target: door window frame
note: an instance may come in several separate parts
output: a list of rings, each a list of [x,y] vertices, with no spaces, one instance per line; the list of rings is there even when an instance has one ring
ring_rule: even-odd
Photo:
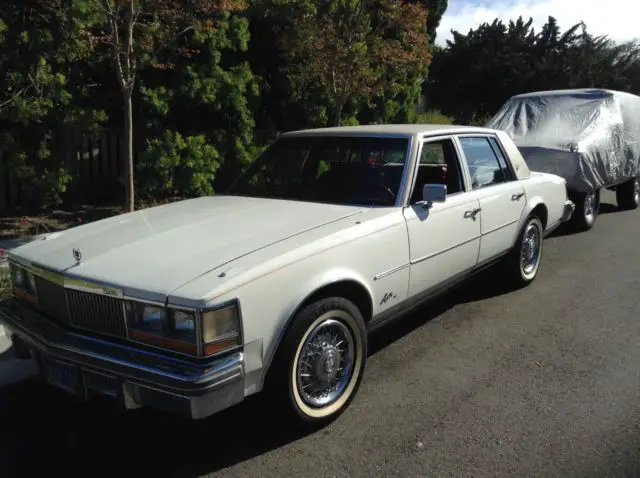
[[[406,190],[407,194],[404,203],[404,207],[411,207],[411,200],[416,184],[423,148],[425,144],[439,141],[450,140],[456,156],[455,160],[458,170],[458,174],[461,190],[455,193],[447,193],[447,197],[454,197],[471,191],[468,170],[464,167],[465,163],[463,163],[461,154],[460,145],[453,134],[432,135],[424,134],[418,137],[417,149],[414,162],[412,161],[413,170],[407,183],[409,187]]]
[[[469,183],[469,191],[477,191],[500,186],[512,183],[518,180],[514,169],[497,135],[489,133],[461,133],[454,136],[459,148],[459,154],[463,156]],[[509,177],[504,181],[475,189],[471,188],[471,178],[469,165],[460,138],[482,138],[486,139],[498,162],[498,166],[503,166],[503,162]]]

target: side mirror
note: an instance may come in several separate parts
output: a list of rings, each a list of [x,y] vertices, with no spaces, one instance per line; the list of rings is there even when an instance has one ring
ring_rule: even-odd
[[[446,201],[447,191],[447,186],[440,184],[425,184],[423,187],[423,201],[428,207],[435,203],[442,203]]]

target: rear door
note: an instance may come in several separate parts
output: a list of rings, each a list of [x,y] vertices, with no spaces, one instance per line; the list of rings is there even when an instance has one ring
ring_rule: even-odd
[[[480,202],[480,215],[481,239],[478,263],[481,264],[497,257],[511,247],[518,231],[518,225],[526,204],[526,197],[524,187],[516,178],[515,174],[497,138],[492,135],[458,135],[458,140],[468,167],[471,189]]]

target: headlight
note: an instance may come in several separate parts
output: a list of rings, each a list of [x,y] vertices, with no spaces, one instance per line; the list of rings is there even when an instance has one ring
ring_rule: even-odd
[[[196,344],[196,323],[195,314],[192,312],[177,310],[171,310],[170,317],[168,335],[173,338]]]
[[[164,347],[163,338],[164,331],[167,327],[168,312],[164,307],[135,302],[127,301],[126,306],[127,327],[129,336],[131,339],[135,340],[159,347]]]
[[[167,318],[167,311],[162,307],[150,305],[142,303],[126,302],[128,325],[131,330],[157,335],[161,337]]]
[[[23,288],[26,281],[25,280],[25,272],[24,270],[20,268],[16,268],[14,274],[14,285],[19,288]]]
[[[14,264],[10,264],[10,272],[12,285],[15,293],[21,297],[32,302],[36,302],[37,298],[37,291],[36,280],[34,274],[28,270]]]
[[[202,317],[202,327],[203,349],[204,355],[210,355],[240,344],[240,320],[236,304],[227,307],[203,312]]]
[[[32,272],[27,272],[28,283],[29,285],[29,290],[33,292],[34,295],[36,295],[36,285],[35,276]]]
[[[239,315],[235,305],[218,309],[205,311],[200,314],[194,312],[135,302],[127,300],[126,304],[128,333],[130,339],[194,356],[203,355],[208,356],[240,344],[240,335]]]

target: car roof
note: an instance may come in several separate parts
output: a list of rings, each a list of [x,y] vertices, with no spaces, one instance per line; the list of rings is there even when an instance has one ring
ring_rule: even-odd
[[[313,136],[358,135],[393,135],[412,136],[426,134],[449,134],[472,133],[491,133],[495,130],[473,126],[451,125],[428,124],[384,124],[380,125],[367,125],[353,126],[333,127],[312,129],[293,131],[282,134],[281,137]]]
[[[629,93],[614,90],[599,88],[580,88],[576,89],[568,89],[548,90],[536,91],[514,95],[513,98],[544,97],[574,96],[577,95],[579,96],[586,95],[593,97],[607,97],[615,95],[629,95]]]

